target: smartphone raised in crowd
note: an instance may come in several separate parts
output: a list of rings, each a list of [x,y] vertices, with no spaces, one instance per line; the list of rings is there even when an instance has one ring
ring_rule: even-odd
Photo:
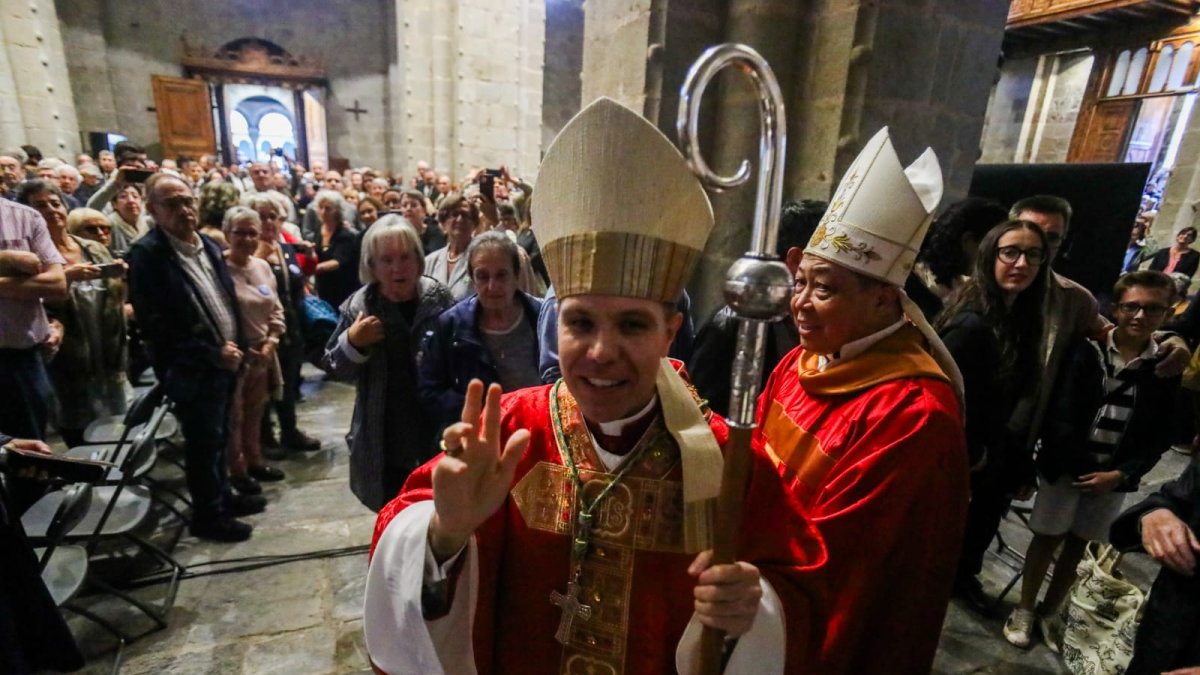
[[[494,201],[494,196],[495,192],[494,188],[495,180],[502,175],[499,169],[484,169],[478,179],[480,192],[484,197],[490,201]]]
[[[122,175],[127,182],[134,183],[144,183],[154,172],[149,170],[129,168],[124,168],[122,171]]]
[[[113,278],[123,276],[125,269],[124,265],[119,262],[114,262],[111,263],[96,265],[100,271],[101,278]]]

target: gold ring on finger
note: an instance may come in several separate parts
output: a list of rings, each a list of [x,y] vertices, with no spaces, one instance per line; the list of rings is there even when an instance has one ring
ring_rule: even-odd
[[[440,449],[446,455],[453,458],[457,458],[462,454],[463,448],[461,445],[453,448],[447,447],[443,438],[439,443]]]

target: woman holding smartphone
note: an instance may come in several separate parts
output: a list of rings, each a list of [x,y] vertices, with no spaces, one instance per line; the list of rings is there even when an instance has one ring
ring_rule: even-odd
[[[52,334],[59,338],[47,346],[54,354],[47,367],[56,396],[54,424],[69,447],[82,444],[84,428],[98,417],[123,413],[126,407],[124,387],[126,343],[124,263],[115,261],[103,245],[68,233],[69,224],[82,222],[101,214],[89,209],[79,209],[69,218],[61,191],[52,182],[37,180],[22,184],[18,192],[18,201],[37,210],[45,220],[54,245],[67,262],[64,270],[70,295],[62,302],[46,303],[46,310],[52,321]]]

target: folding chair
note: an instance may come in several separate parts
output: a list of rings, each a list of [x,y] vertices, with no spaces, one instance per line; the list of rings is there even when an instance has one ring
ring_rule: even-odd
[[[92,563],[98,543],[117,538],[127,539],[169,569],[166,597],[160,607],[155,607],[115,587],[92,574],[88,576],[87,583],[124,600],[138,609],[154,622],[155,627],[134,637],[114,628],[126,643],[167,626],[166,615],[173,604],[184,567],[166,552],[135,534],[134,530],[146,520],[150,512],[151,496],[146,488],[129,484],[135,468],[154,450],[156,430],[167,413],[165,406],[157,406],[116,468],[120,474],[115,483],[94,488],[92,502],[84,515],[76,525],[63,533],[63,540],[69,542],[85,542],[84,547]],[[65,495],[60,491],[45,495],[22,516],[22,523],[29,537],[46,537],[48,524],[53,519],[46,514],[57,511]]]
[[[62,545],[64,534],[77,525],[87,512],[92,499],[92,485],[85,483],[77,483],[63,487],[57,508],[48,514],[51,520],[45,524],[43,537],[29,537],[30,543],[41,548],[33,549],[41,567],[41,577],[56,606],[81,616],[98,625],[116,638],[117,644],[112,673],[119,672],[125,641],[123,635],[111,623],[89,611],[75,605],[71,602],[79,593],[86,581],[89,569],[88,555],[85,547],[76,545]]]
[[[157,384],[148,388],[136,398],[125,415],[113,426],[103,428],[121,431],[113,441],[107,441],[73,447],[64,454],[69,457],[110,462],[115,465],[124,465],[124,456],[133,447],[133,439],[141,435],[154,412],[158,408],[167,406],[161,386]],[[149,474],[158,459],[158,443],[162,441],[162,430],[168,420],[174,421],[174,417],[167,413],[154,436],[154,443],[144,459],[133,467],[133,479],[150,487],[152,497],[169,509],[186,525],[189,521],[188,516],[178,507],[167,499],[158,498],[156,492],[165,492],[186,507],[191,505],[190,500],[179,492],[153,479]],[[103,484],[112,485],[122,478],[121,469],[112,469]]]

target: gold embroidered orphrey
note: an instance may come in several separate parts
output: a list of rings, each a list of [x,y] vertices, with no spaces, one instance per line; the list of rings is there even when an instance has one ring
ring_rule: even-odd
[[[682,480],[670,477],[680,462],[680,451],[659,414],[627,456],[636,463],[600,504],[593,518],[591,543],[581,561],[573,549],[571,568],[581,567],[578,583],[569,585],[566,594],[556,592],[550,600],[564,611],[559,628],[566,636],[560,670],[564,675],[605,674],[618,675],[623,672],[627,651],[629,615],[635,556],[637,551],[684,553]],[[562,463],[540,462],[515,485],[510,494],[527,527],[572,538],[581,502],[591,503],[617,476],[607,472],[596,453],[589,432],[575,401],[564,386],[550,388],[550,396],[557,396],[559,415],[551,414]],[[584,500],[577,499],[567,465],[567,452],[572,454],[580,475]],[[689,386],[696,402],[701,402],[694,389]]]

